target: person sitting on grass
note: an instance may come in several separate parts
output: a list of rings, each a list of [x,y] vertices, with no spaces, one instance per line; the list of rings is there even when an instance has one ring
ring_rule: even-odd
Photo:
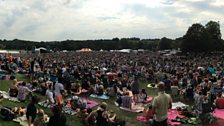
[[[23,85],[19,86],[18,93],[17,97],[20,102],[25,102],[28,98],[30,94],[31,96],[31,90],[27,87],[26,86],[26,82],[22,82],[22,84]]]
[[[224,97],[222,97],[222,93],[219,93],[217,96],[216,100],[215,98],[215,104],[216,108],[220,109],[224,109]]]
[[[32,126],[46,126],[46,122],[44,122],[48,119],[47,118],[45,115],[44,111],[41,109],[39,109],[36,117],[33,124],[35,124]]]
[[[104,86],[103,85],[99,85],[98,89],[97,90],[97,95],[99,95],[99,96],[104,94]]]
[[[67,120],[65,115],[63,114],[62,113],[61,107],[57,106],[54,106],[52,110],[53,114],[54,115],[50,117],[49,121],[47,126],[68,126],[66,124]]]
[[[9,96],[13,97],[17,97],[18,93],[18,89],[19,89],[17,85],[17,81],[18,80],[14,79],[12,84],[9,89]]]
[[[150,103],[146,111],[145,112],[144,117],[145,115],[145,119],[150,121],[150,119],[153,119],[152,109],[152,105]]]
[[[133,97],[129,96],[129,92],[125,92],[123,97],[122,95],[121,98],[121,102],[122,100],[121,107],[127,108],[131,110],[132,108],[132,98]]]
[[[82,83],[81,85],[82,89],[89,90],[90,88],[90,81],[87,79],[85,79]]]
[[[71,84],[71,91],[75,93],[81,92],[81,86],[78,80],[76,82]]]
[[[52,89],[52,85],[54,84],[49,83],[48,85],[48,89],[46,90],[46,94],[48,103],[52,105],[55,104],[55,101]]]
[[[87,102],[81,99],[77,96],[73,96],[72,98],[71,105],[72,109],[78,111],[81,109],[85,109],[87,104]]]
[[[91,117],[93,116],[96,120],[96,125],[94,126],[110,126],[115,123],[115,120],[114,120],[116,116],[116,114],[112,115],[114,116],[110,118],[109,112],[107,110],[107,105],[104,101],[97,110],[93,111],[87,116],[86,121],[87,122],[90,118]],[[90,126],[89,124],[88,126]]]
[[[146,103],[147,99],[147,94],[145,90],[146,89],[142,89],[139,95],[139,98],[138,99],[140,103]]]

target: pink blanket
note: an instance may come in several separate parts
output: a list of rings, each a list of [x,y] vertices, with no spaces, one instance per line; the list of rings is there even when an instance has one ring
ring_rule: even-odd
[[[148,121],[144,115],[139,115],[139,117],[138,115],[136,119],[141,122],[147,123],[149,120]]]
[[[169,110],[168,115],[168,123],[171,125],[179,125],[182,123],[178,122],[173,122],[170,120],[177,119],[175,118],[179,115],[177,111],[175,110]],[[145,123],[149,121],[149,120],[146,119],[144,115],[140,115],[136,117],[137,120]]]
[[[81,100],[83,100],[87,101],[87,102],[86,108],[89,109],[87,108],[92,108],[99,105],[99,103],[88,99],[86,98],[81,98]],[[68,100],[68,104],[65,106],[70,107],[71,107],[71,100]]]
[[[94,101],[92,101],[86,98],[81,98],[82,100],[86,100],[88,104],[87,104],[86,108],[92,108],[99,105],[99,103]]]
[[[216,118],[224,119],[224,109],[215,109],[213,113],[213,116],[218,117]]]
[[[168,113],[168,123],[171,125],[179,125],[182,123],[178,122],[173,122],[170,120],[177,119],[175,118],[179,115],[177,111],[178,110],[169,110]]]
[[[146,102],[148,103],[152,101],[153,97],[152,96],[148,96]]]

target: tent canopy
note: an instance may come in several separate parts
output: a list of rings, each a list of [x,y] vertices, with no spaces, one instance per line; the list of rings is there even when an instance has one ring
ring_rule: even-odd
[[[83,48],[79,50],[77,51],[79,52],[89,52],[93,51],[89,48]]]

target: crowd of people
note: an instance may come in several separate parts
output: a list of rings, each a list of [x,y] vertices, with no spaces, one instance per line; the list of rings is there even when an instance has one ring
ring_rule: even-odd
[[[143,89],[140,88],[140,81],[146,81],[152,83],[157,86],[160,91],[159,95],[152,101],[152,111],[154,119],[154,124],[159,125],[160,123],[165,124],[167,117],[167,110],[172,107],[172,98],[163,92],[167,91],[171,91],[171,96],[176,96],[178,95],[189,101],[195,101],[193,109],[202,112],[203,106],[204,103],[208,103],[213,107],[224,109],[223,85],[224,83],[224,67],[223,54],[206,54],[202,53],[198,54],[172,55],[165,55],[155,52],[128,53],[110,52],[86,52],[82,53],[78,52],[59,52],[54,53],[40,54],[25,54],[13,57],[5,56],[0,56],[1,68],[10,71],[12,74],[16,72],[28,75],[30,78],[30,85],[34,87],[39,87],[37,91],[46,96],[50,104],[56,104],[63,107],[64,99],[67,95],[73,95],[76,93],[80,93],[84,90],[90,94],[116,96],[117,98],[117,103],[121,106],[132,109],[132,104],[144,103],[147,98],[147,92]],[[86,125],[107,126],[112,122],[106,111],[106,104],[102,104],[100,110],[94,111],[82,109],[84,117],[83,122]],[[20,86],[18,87],[15,81],[10,88],[10,92],[12,92],[12,96],[17,97],[22,101],[26,100],[30,93],[30,89],[26,87],[26,82],[21,82]],[[77,101],[77,98],[73,99]],[[94,117],[93,115],[99,115]],[[105,122],[109,123],[106,125]]]

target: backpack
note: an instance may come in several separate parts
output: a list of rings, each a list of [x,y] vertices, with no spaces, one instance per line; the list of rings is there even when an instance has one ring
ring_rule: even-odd
[[[16,113],[12,112],[13,111],[9,108],[5,107],[1,107],[0,110],[0,118],[2,118],[4,120],[10,121],[14,119],[16,115],[14,114]]]

